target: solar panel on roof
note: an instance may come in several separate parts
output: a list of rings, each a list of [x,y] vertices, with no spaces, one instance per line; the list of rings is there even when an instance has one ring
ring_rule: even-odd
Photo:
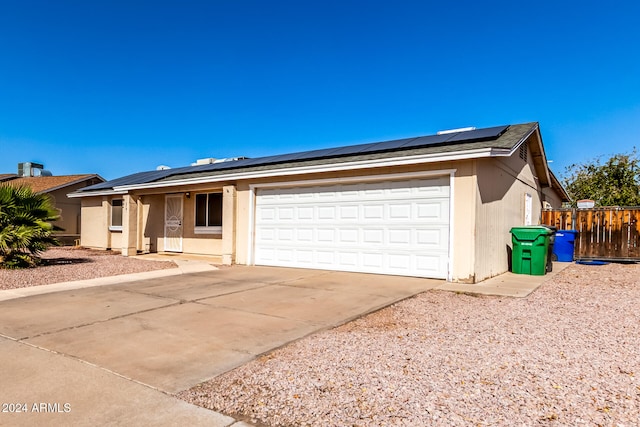
[[[449,136],[452,136],[445,142],[458,142],[476,140],[481,140],[492,139],[497,137],[503,133],[509,126],[498,126],[489,128],[479,129],[457,133]]]
[[[333,152],[333,155],[337,156],[350,155],[357,154],[363,151],[376,144],[377,143],[367,143],[365,144],[361,144],[349,146],[342,147],[337,149]]]
[[[117,186],[148,183],[158,180],[175,173],[177,169],[167,169],[165,170],[159,170],[140,172],[129,175],[109,181],[82,188],[80,191],[89,191],[105,189],[110,189]]]
[[[415,138],[407,142],[400,147],[399,148],[405,149],[426,146],[443,143],[452,136],[450,135],[434,135],[430,136],[426,136]]]
[[[383,151],[394,150],[399,148],[405,144],[409,143],[417,138],[406,138],[404,139],[394,140],[390,141],[386,141],[373,144],[372,146],[367,148],[366,153],[369,153]]]
[[[106,189],[122,186],[148,183],[172,176],[186,175],[196,173],[249,167],[291,162],[296,162],[308,160],[339,157],[421,147],[433,145],[488,140],[497,138],[507,130],[510,126],[496,126],[496,127],[411,138],[339,147],[262,157],[245,159],[201,165],[162,170],[142,172],[137,173],[103,183],[84,188],[79,191],[86,191]]]

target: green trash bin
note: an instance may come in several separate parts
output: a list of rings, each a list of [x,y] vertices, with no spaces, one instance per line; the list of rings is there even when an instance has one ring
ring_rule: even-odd
[[[522,227],[513,227],[511,230],[513,247],[512,254],[512,272],[517,274],[540,275],[545,275],[547,270],[547,265],[550,241],[553,231],[547,227],[541,226],[524,226]]]

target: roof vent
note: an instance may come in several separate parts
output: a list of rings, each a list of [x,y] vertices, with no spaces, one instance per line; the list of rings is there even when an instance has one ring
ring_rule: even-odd
[[[438,130],[437,135],[442,135],[455,133],[471,131],[476,130],[476,127],[463,127],[465,128],[460,128],[448,130],[439,131]]]
[[[206,165],[215,163],[216,159],[214,158],[205,158],[201,159],[197,159],[196,162],[191,164],[191,166],[193,166]]]
[[[47,170],[44,170],[44,165],[39,163],[31,162],[25,162],[21,163],[18,163],[18,176],[21,177],[49,176],[53,176],[51,172]]]
[[[241,157],[234,157],[218,159],[214,160],[213,163],[218,163],[234,161],[247,159],[247,157],[239,156]]]
[[[241,157],[219,158],[221,159],[211,158],[205,158],[196,160],[196,162],[191,164],[191,166],[196,166],[214,164],[233,161],[242,160],[246,159],[249,157],[239,156]]]
[[[156,167],[157,172],[158,171],[171,169],[171,167],[166,165],[160,165]]]

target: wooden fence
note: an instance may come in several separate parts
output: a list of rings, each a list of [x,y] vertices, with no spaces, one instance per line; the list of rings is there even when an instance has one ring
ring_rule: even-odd
[[[640,261],[640,225],[638,221],[640,217],[640,207],[628,208],[617,208],[572,209],[543,210],[541,224],[553,226],[560,230],[574,229],[578,231],[575,243],[575,259],[595,259],[625,261]]]

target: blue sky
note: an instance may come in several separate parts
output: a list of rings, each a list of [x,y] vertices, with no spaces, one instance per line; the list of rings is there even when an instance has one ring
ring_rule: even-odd
[[[553,171],[561,174],[568,164],[632,149],[638,143],[636,125],[640,120],[640,33],[637,29],[640,2],[546,1],[527,3],[508,1],[278,1],[168,1],[0,0],[0,173],[16,172],[18,162],[35,160],[57,175],[95,172],[108,179],[165,165],[179,167],[205,157],[259,156],[431,134],[443,129],[471,126],[484,127],[538,120]]]

